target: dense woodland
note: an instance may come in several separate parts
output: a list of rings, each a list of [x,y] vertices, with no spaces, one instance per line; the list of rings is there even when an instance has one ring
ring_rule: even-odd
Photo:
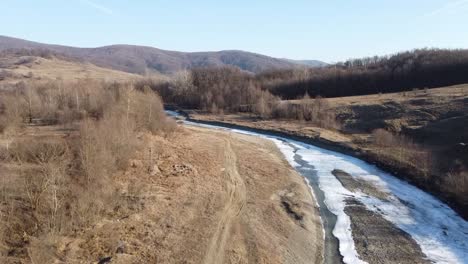
[[[257,81],[253,75],[243,72],[237,68],[229,67],[222,68],[203,68],[195,69],[188,73],[182,73],[172,80],[163,82],[157,81],[146,80],[136,83],[136,88],[142,90],[150,88],[160,94],[166,104],[174,104],[186,109],[197,109],[216,114],[242,112],[249,113],[263,119],[275,118],[301,120],[308,121],[322,127],[333,128],[337,127],[335,115],[333,111],[327,111],[329,107],[326,101],[322,97],[312,98],[306,94],[302,99],[294,103],[282,101],[280,97],[272,95],[268,90],[262,89],[261,84]]]
[[[293,99],[300,98],[306,93],[312,96],[335,97],[374,94],[406,91],[416,89],[432,88],[459,84],[468,82],[468,50],[419,49],[400,53],[390,56],[364,58],[351,60],[328,67],[310,69],[274,71],[259,74],[256,78],[263,88],[284,99]]]

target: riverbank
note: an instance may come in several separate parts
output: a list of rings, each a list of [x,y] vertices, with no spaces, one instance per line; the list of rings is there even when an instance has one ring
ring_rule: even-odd
[[[440,201],[413,186],[390,175],[359,159],[279,136],[275,136],[270,133],[253,132],[245,129],[223,129],[223,126],[205,125],[198,122],[186,122],[191,126],[198,126],[229,131],[271,139],[281,151],[286,159],[307,181],[314,190],[315,197],[320,206],[320,211],[325,230],[326,246],[329,245],[330,226],[334,235],[339,241],[339,251],[345,263],[363,263],[362,259],[371,263],[428,263],[428,260],[435,263],[463,263],[466,258],[466,234],[462,231],[467,229],[466,223],[462,218]],[[341,177],[333,176],[337,169],[341,170]],[[326,262],[337,264],[340,260]],[[328,209],[334,216],[327,216]],[[340,181],[347,182],[345,188]],[[369,224],[362,225],[356,221]],[[327,247],[324,255],[328,255]],[[178,114],[168,112],[172,115]],[[388,246],[389,243],[395,246]]]
[[[246,114],[216,115],[208,114],[196,111],[182,111],[189,120],[203,123],[223,126],[233,128],[240,128],[256,132],[268,133],[274,135],[282,136],[303,142],[315,145],[319,147],[339,152],[359,158],[368,162],[410,183],[427,192],[432,194],[447,204],[465,219],[468,219],[468,204],[465,197],[461,199],[454,196],[449,192],[444,191],[444,181],[427,181],[428,178],[435,179],[440,179],[440,177],[429,177],[428,172],[410,162],[402,162],[400,156],[395,156],[400,153],[391,148],[384,148],[374,145],[370,134],[346,134],[334,131],[307,125],[307,123],[287,120],[261,120]]]

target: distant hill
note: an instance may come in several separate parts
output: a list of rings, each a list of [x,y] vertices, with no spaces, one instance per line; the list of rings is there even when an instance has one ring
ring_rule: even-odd
[[[65,81],[75,81],[87,79],[114,81],[120,81],[137,80],[144,77],[139,75],[97,66],[88,62],[83,62],[79,60],[75,60],[55,54],[49,51],[39,50],[18,50],[15,52],[0,52],[0,86],[10,84],[15,84],[22,81],[33,80],[38,80],[47,81],[59,79]],[[158,76],[153,73],[152,78],[154,79],[159,77],[164,80],[164,76]]]
[[[116,45],[93,48],[80,48],[39,43],[11,37],[0,36],[0,51],[15,49],[25,49],[29,50],[38,49],[48,50],[97,65],[98,66],[131,73],[144,74],[150,72],[156,72],[168,74],[183,70],[200,67],[236,66],[245,71],[253,73],[257,73],[269,70],[295,68],[304,63],[269,57],[268,56],[242,51],[233,50],[214,52],[180,52],[163,50],[151,47],[128,45]]]
[[[301,60],[283,59],[289,62],[306,66],[315,68],[316,67],[325,67],[329,65],[328,63],[322,61],[316,60]]]

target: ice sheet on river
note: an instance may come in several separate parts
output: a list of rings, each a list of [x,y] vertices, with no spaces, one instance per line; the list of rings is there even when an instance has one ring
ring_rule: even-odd
[[[349,240],[350,234],[342,234],[350,232],[350,219],[344,212],[345,201],[346,197],[353,197],[365,204],[367,208],[379,214],[412,236],[419,245],[428,258],[436,263],[468,263],[468,223],[459,216],[451,209],[436,198],[405,182],[396,178],[361,160],[342,154],[297,142],[293,142],[298,149],[297,154],[315,168],[319,179],[319,188],[325,192],[325,202],[330,211],[337,215],[338,221],[333,233],[340,241],[340,252],[348,263],[355,263],[347,260],[345,254],[352,255],[354,247]],[[332,173],[333,169],[340,169],[355,177],[371,182],[377,187],[392,195],[385,201],[359,193],[353,193],[344,188]],[[293,153],[284,152],[285,155],[293,155]],[[347,243],[342,248],[341,242]]]

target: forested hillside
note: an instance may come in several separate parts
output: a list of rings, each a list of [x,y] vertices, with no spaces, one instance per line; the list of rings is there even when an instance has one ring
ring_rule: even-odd
[[[390,56],[364,58],[351,60],[328,67],[309,69],[271,71],[257,75],[257,80],[262,83],[262,87],[285,99],[293,99],[301,97],[306,93],[312,96],[335,97],[386,93],[438,87],[460,84],[468,82],[468,50],[421,49],[412,51],[403,52]]]

